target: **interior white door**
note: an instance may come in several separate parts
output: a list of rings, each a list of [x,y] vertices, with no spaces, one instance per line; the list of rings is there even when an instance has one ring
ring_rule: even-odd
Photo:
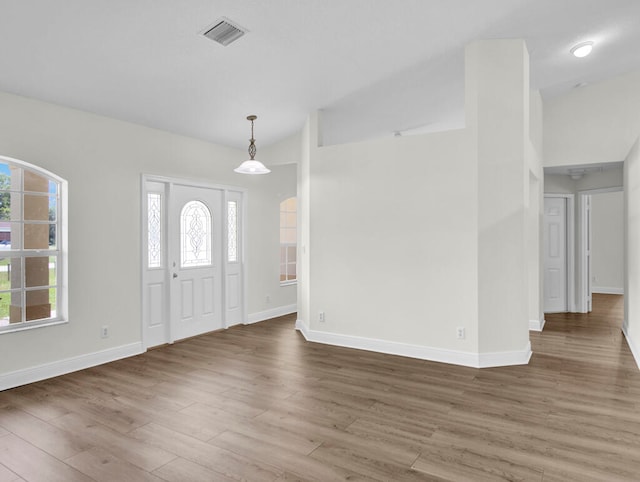
[[[171,192],[170,229],[171,314],[171,341],[185,338],[223,328],[222,309],[222,208],[223,193],[221,190],[173,184]]]
[[[567,293],[567,230],[566,226],[567,218],[567,203],[566,198],[544,197],[544,230],[543,234],[544,252],[544,312],[568,312]]]

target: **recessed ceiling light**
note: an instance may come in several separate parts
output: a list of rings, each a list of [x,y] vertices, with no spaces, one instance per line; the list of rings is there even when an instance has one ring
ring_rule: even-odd
[[[570,51],[575,57],[580,58],[588,56],[591,52],[593,48],[594,43],[591,41],[587,41],[578,44],[572,47]]]

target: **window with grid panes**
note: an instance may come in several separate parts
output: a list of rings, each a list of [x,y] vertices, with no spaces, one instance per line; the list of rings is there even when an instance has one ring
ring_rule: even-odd
[[[61,191],[66,183],[56,176],[32,165],[0,157],[0,333],[64,320],[63,305],[62,273],[63,269],[61,242],[64,235],[61,231]]]
[[[297,204],[296,197],[291,197],[281,202],[280,207],[280,280],[281,284],[287,284],[294,283],[297,279],[297,258]]]

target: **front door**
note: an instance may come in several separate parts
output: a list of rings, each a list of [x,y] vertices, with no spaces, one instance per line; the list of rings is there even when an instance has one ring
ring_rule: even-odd
[[[566,229],[567,203],[565,198],[545,197],[544,202],[544,231],[543,235],[544,251],[544,312],[568,312],[567,295],[567,234]]]
[[[171,309],[170,318],[172,341],[223,328],[222,305],[222,190],[180,185],[173,185],[171,193],[170,224],[173,228],[170,232],[170,293]]]
[[[144,216],[142,227],[143,252],[142,263],[142,310],[143,338],[145,347],[151,347],[246,322],[246,308],[244,275],[243,225],[244,191],[234,187],[193,185],[177,180],[156,179],[145,176],[142,203]]]

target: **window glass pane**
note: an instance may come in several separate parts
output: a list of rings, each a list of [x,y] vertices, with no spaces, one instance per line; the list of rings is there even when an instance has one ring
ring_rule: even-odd
[[[49,294],[50,312],[50,316],[52,317],[56,317],[57,315],[57,288],[49,288]]]
[[[48,225],[49,235],[49,248],[52,249],[57,249],[58,240],[57,239],[57,225],[55,224],[50,224]]]
[[[49,185],[48,192],[53,195],[57,195],[58,189],[58,185],[56,182],[49,180]]]
[[[56,241],[56,235],[55,224],[31,223],[24,223],[24,249],[49,249],[50,246],[55,247]]]
[[[162,266],[162,258],[163,254],[162,249],[162,195],[158,193],[148,193],[148,211],[147,215],[148,219],[148,268],[158,268]]]
[[[22,284],[21,267],[21,258],[0,258],[0,290],[5,290],[21,288]]]
[[[25,257],[25,283],[26,287],[32,287],[54,285],[56,284],[56,257]]]
[[[11,199],[13,194],[7,191],[0,191],[0,221],[7,221],[11,220]]]
[[[11,323],[18,323],[22,321],[21,317],[22,295],[22,291],[12,292],[8,292],[0,292],[0,326],[5,326]]]
[[[23,172],[24,191],[28,192],[49,193],[49,179],[43,175],[32,171],[24,169]]]
[[[228,262],[234,262],[238,260],[237,237],[237,202],[231,200],[228,204]]]
[[[0,190],[5,190],[20,191],[22,187],[22,169],[17,167],[12,167],[4,163],[0,163]]]
[[[47,289],[39,289],[26,291],[26,321],[36,320],[50,318],[51,316],[50,289],[46,288]]]
[[[292,262],[295,263],[296,261],[296,246],[291,246],[287,247],[287,258],[288,262]]]
[[[287,211],[292,212],[296,212],[297,208],[296,206],[297,202],[297,198],[295,196],[284,201],[284,210]]]
[[[280,240],[281,244],[292,244],[296,243],[296,229],[294,228],[284,228],[280,230]]]
[[[17,221],[21,220],[22,214],[22,194],[18,192],[8,191],[0,191],[0,221]]]
[[[53,222],[57,221],[58,213],[57,214],[58,204],[58,199],[56,195],[50,195],[49,198],[49,205],[48,220],[52,222]]]
[[[212,265],[211,254],[211,215],[206,205],[199,201],[189,201],[183,208],[181,214],[181,267],[188,267]]]
[[[55,221],[56,213],[56,198],[52,196],[33,194],[24,194],[24,220],[31,221]]]
[[[280,242],[281,246],[280,253],[280,281],[290,281],[296,279],[296,270],[297,220],[297,200],[294,196],[281,202],[280,207]]]
[[[49,272],[49,286],[58,285],[58,256],[50,256],[49,259],[48,274]]]
[[[13,223],[5,221],[0,221],[0,251],[4,250],[13,249],[21,249],[19,241],[22,226],[18,223]]]

